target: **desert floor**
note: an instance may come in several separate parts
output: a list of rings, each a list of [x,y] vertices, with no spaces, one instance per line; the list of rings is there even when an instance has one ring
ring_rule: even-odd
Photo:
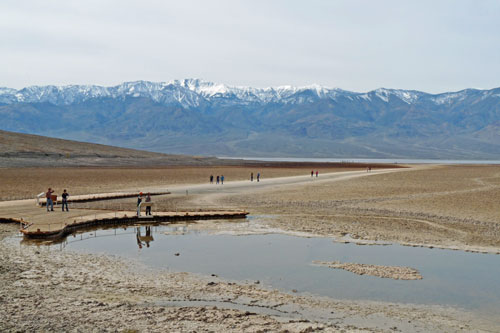
[[[270,215],[269,224],[273,227],[291,231],[338,237],[347,235],[359,241],[368,240],[382,240],[411,245],[421,245],[494,252],[500,253],[500,166],[432,166],[381,174],[377,174],[340,181],[324,182],[314,182],[306,186],[299,186],[245,194],[220,197],[220,202],[229,205],[251,207],[252,214]]]
[[[178,184],[167,187],[173,194],[155,199],[156,210],[192,210],[225,208],[230,209],[246,209],[253,215],[259,215],[267,227],[287,232],[326,236],[341,240],[353,240],[360,243],[369,243],[373,241],[386,241],[409,245],[448,248],[482,252],[500,253],[500,166],[416,166],[411,168],[375,170],[370,173],[357,170],[330,170],[320,173],[319,178],[307,176],[307,170],[274,170],[278,176],[291,176],[302,173],[302,179],[298,176],[287,181],[275,183],[271,179],[263,178],[262,182],[226,183],[225,187],[187,186]],[[80,205],[87,208],[134,209],[135,201],[129,199]],[[150,189],[165,189],[155,184]],[[185,196],[185,189],[189,189],[189,196]]]
[[[50,186],[57,189],[64,187],[77,194],[136,189],[144,190],[168,187],[173,194],[154,199],[157,209],[178,209],[243,208],[260,217],[257,230],[248,230],[236,223],[218,223],[218,228],[238,232],[280,232],[331,237],[337,240],[353,240],[357,242],[388,241],[411,245],[439,246],[478,251],[500,252],[500,236],[498,204],[500,197],[500,166],[417,166],[413,168],[381,171],[321,170],[318,178],[310,178],[310,169],[184,168],[167,170],[161,169],[63,169],[58,170],[20,169],[4,169],[2,173],[2,198],[28,198]],[[496,324],[470,313],[448,308],[361,301],[342,301],[316,296],[295,295],[268,289],[252,283],[229,282],[218,278],[185,273],[159,272],[113,257],[76,253],[69,251],[48,251],[42,246],[19,246],[15,225],[3,224],[1,228],[0,257],[0,275],[5,284],[0,290],[0,329],[11,331],[81,330],[110,331],[290,331],[294,332],[323,331],[496,331]],[[80,204],[80,208],[134,209],[135,200],[121,200]],[[223,185],[203,185],[211,174],[225,174],[227,184]],[[263,179],[259,184],[248,180],[250,172],[261,172]],[[270,180],[274,176],[290,176],[293,180],[286,184]],[[337,315],[335,321],[323,319],[333,313]],[[164,306],[174,301],[182,305]],[[345,171],[327,176],[323,173]],[[202,229],[205,221],[195,225]],[[189,196],[184,193],[189,187]]]
[[[234,166],[226,167],[222,166],[204,167],[175,167],[140,168],[136,167],[125,167],[121,168],[111,167],[52,168],[48,167],[42,168],[0,168],[0,183],[2,187],[0,194],[0,200],[10,200],[34,198],[38,193],[46,191],[48,187],[52,188],[60,195],[63,189],[67,189],[71,194],[76,195],[94,193],[103,193],[128,189],[141,190],[147,187],[159,186],[168,187],[181,184],[197,184],[208,183],[210,175],[224,175],[226,182],[250,179],[250,174],[254,172],[254,178],[260,172],[262,179],[269,178],[310,174],[312,169],[308,167],[281,168],[277,167],[242,167]],[[341,168],[321,168],[320,173],[355,170],[362,170],[362,168],[345,167]]]

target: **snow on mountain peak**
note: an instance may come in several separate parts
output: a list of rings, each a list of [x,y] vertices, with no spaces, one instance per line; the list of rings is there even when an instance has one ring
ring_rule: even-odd
[[[352,100],[360,100],[371,101],[375,98],[387,103],[393,98],[397,98],[408,104],[417,103],[422,96],[431,96],[430,100],[437,105],[462,100],[471,94],[484,92],[477,90],[465,90],[458,92],[432,95],[417,91],[380,88],[366,93],[353,92],[335,88],[329,88],[316,84],[298,87],[289,85],[261,88],[257,88],[246,86],[233,86],[196,79],[184,79],[165,82],[135,81],[123,83],[119,85],[108,87],[94,85],[40,86],[32,86],[17,90],[9,88],[0,88],[0,103],[9,104],[22,102],[31,103],[47,102],[58,105],[65,105],[83,102],[90,99],[103,98],[148,98],[165,105],[177,105],[185,108],[196,107],[203,105],[212,105],[219,106],[275,103],[292,104],[310,103],[322,99],[336,100],[342,97]]]

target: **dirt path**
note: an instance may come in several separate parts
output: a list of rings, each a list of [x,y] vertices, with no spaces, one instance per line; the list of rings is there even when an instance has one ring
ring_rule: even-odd
[[[372,170],[371,172],[361,171],[348,171],[327,173],[323,174],[318,177],[312,177],[308,175],[281,177],[262,179],[258,182],[255,180],[252,182],[248,180],[242,181],[225,181],[223,185],[211,184],[192,184],[169,186],[168,189],[172,194],[180,196],[186,195],[196,195],[196,201],[202,205],[210,204],[217,205],[220,198],[229,195],[236,195],[254,193],[278,189],[284,189],[288,186],[300,186],[313,184],[317,185],[329,182],[342,181],[362,177],[366,177],[381,174],[396,172],[404,172],[411,169],[397,168],[399,169],[390,169]],[[166,187],[147,187],[144,191],[159,191],[167,189]]]

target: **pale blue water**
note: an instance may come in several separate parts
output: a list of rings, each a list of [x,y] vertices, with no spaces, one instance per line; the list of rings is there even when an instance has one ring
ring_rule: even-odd
[[[215,274],[222,278],[233,280],[259,280],[262,284],[286,291],[294,290],[342,299],[375,300],[406,303],[450,305],[489,313],[500,317],[500,255],[471,253],[459,251],[408,247],[396,245],[380,246],[364,246],[336,243],[326,238],[306,238],[277,234],[243,236],[225,235],[212,235],[202,232],[189,231],[187,226],[183,235],[168,235],[164,232],[179,231],[168,226],[153,226],[151,229],[153,240],[139,248],[137,240],[136,227],[94,231],[68,238],[64,245],[53,245],[57,249],[69,249],[94,253],[105,253],[138,260],[152,267],[210,275]],[[357,275],[350,272],[312,265],[312,260],[351,262],[396,266],[409,266],[419,270],[424,280],[404,281]],[[143,225],[140,230],[143,237],[146,229]]]
[[[352,158],[293,158],[279,157],[275,158],[269,157],[220,157],[218,158],[231,159],[256,160],[257,161],[284,162],[338,162],[369,163],[376,163],[399,164],[484,164],[500,164],[500,160],[449,160],[427,159],[374,159]]]

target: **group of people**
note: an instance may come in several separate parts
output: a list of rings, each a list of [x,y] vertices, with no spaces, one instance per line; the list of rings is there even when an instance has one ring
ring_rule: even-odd
[[[54,211],[53,207],[54,205],[53,195],[54,191],[50,186],[45,194],[46,200],[46,204],[47,212],[52,211]],[[62,211],[64,212],[66,207],[66,211],[69,212],[68,203],[69,194],[66,189],[64,189],[62,195]],[[57,203],[57,195],[55,198]],[[50,206],[50,211],[49,209]]]
[[[218,174],[215,178],[216,180],[216,184],[222,184],[223,186],[224,182],[224,178],[225,179],[223,175],[219,176]],[[214,182],[214,176],[212,175],[210,175],[210,184],[213,184]]]
[[[315,173],[314,170],[311,170],[311,177],[314,177],[314,173],[315,174],[317,178],[319,174],[319,172],[317,169]]]
[[[253,183],[254,178],[254,174],[253,171],[250,175],[250,179]],[[257,173],[257,177],[256,178],[257,182],[260,182],[260,177],[261,177],[260,173]]]
[[[140,214],[140,205],[143,199],[143,192],[140,192],[137,201],[137,211],[138,217]],[[151,196],[149,192],[146,194],[145,201],[146,203],[150,203],[151,201]],[[152,215],[151,212],[151,205],[147,205],[145,214],[148,215]]]

